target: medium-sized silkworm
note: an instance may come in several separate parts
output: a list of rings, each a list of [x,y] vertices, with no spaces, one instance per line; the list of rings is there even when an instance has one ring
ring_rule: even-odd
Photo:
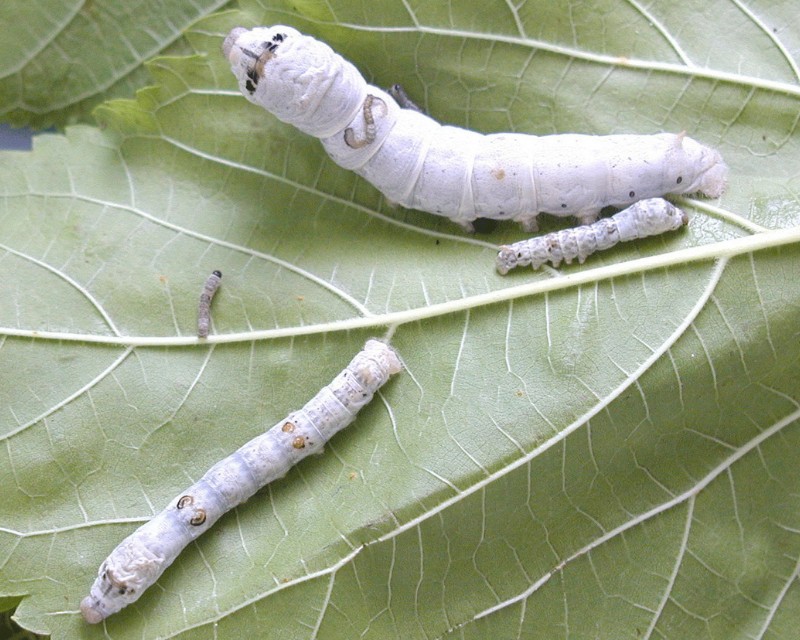
[[[618,243],[660,234],[677,229],[688,223],[688,215],[663,198],[653,198],[638,202],[608,218],[604,218],[592,224],[563,230],[501,247],[496,260],[497,271],[503,275],[515,267],[530,265],[536,269],[546,262],[551,262],[556,268],[564,260],[569,265],[576,257],[581,264],[590,255],[596,251],[608,249]]]
[[[170,503],[165,510],[143,525],[119,544],[102,564],[88,596],[81,602],[80,611],[88,623],[97,623],[135,601],[154,583],[188,544],[206,531],[226,512],[245,501],[266,484],[285,475],[292,466],[310,454],[321,452],[325,442],[352,422],[361,408],[370,402],[374,395],[403,366],[396,354],[389,346],[377,340],[369,340],[346,368],[304,406],[212,467],[196,482]]]
[[[199,338],[205,338],[209,335],[210,321],[210,307],[214,296],[221,283],[222,273],[218,270],[214,270],[205,282],[200,296],[200,300],[198,308],[198,325],[197,333]]]

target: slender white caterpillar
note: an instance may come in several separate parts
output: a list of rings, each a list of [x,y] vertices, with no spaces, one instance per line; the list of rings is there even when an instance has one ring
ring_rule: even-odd
[[[208,530],[224,513],[245,501],[266,484],[286,474],[290,467],[310,454],[320,452],[327,440],[354,420],[358,412],[402,365],[392,349],[380,341],[370,339],[345,369],[304,406],[215,465],[164,510],[120,543],[102,564],[89,594],[79,605],[83,616],[89,623],[97,623],[138,599],[177,557],[187,544]]]
[[[198,309],[198,337],[205,338],[209,335],[210,319],[210,306],[214,296],[221,283],[222,273],[215,269],[205,282],[201,294]]]
[[[590,255],[596,251],[608,249],[618,243],[654,235],[677,229],[689,222],[685,212],[660,197],[638,202],[608,218],[604,218],[589,225],[563,230],[501,247],[496,260],[497,271],[503,275],[515,267],[529,265],[536,269],[546,262],[550,262],[557,268],[563,259],[569,265],[576,257],[581,264]]]
[[[363,176],[394,203],[444,216],[471,230],[471,222],[479,217],[519,221],[526,231],[536,231],[538,213],[577,217],[583,223],[592,223],[604,206],[625,207],[638,200],[670,194],[698,193],[710,197],[719,197],[725,189],[727,168],[719,153],[682,134],[590,136],[574,134],[543,136],[507,133],[484,135],[456,127],[442,125],[416,109],[400,107],[392,95],[366,83],[359,71],[325,44],[290,27],[280,26],[233,29],[224,41],[223,50],[246,98],[306,133],[319,138],[334,162]]]

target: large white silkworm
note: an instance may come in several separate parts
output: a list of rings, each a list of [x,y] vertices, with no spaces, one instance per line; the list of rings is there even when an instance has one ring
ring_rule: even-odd
[[[558,267],[562,260],[569,264],[577,257],[580,264],[595,251],[607,249],[618,243],[654,235],[677,229],[688,223],[688,216],[681,210],[662,198],[653,198],[640,201],[608,218],[604,218],[592,224],[564,230],[501,247],[496,260],[497,271],[503,275],[515,267],[529,265],[536,269],[547,261]]]
[[[727,168],[719,153],[682,134],[589,136],[573,134],[542,136],[508,133],[485,135],[456,127],[442,125],[417,110],[401,108],[392,95],[366,83],[359,71],[325,44],[290,27],[280,26],[233,29],[224,41],[223,50],[246,98],[320,141],[336,163],[363,176],[394,203],[448,217],[471,231],[471,222],[479,217],[519,221],[526,231],[536,231],[538,213],[577,217],[583,223],[593,222],[604,206],[624,207],[639,200],[670,194],[698,193],[710,197],[719,197],[725,189]]]
[[[201,294],[198,309],[198,337],[205,338],[209,335],[210,319],[210,307],[214,296],[221,283],[222,273],[216,269],[208,278],[204,284]]]
[[[215,465],[164,510],[120,543],[102,564],[88,596],[81,602],[80,609],[88,623],[97,623],[138,599],[177,557],[187,544],[208,530],[224,513],[245,501],[266,484],[284,475],[296,463],[310,454],[320,452],[327,440],[354,420],[358,412],[402,365],[392,349],[380,341],[370,339],[348,366],[301,409],[295,412]]]

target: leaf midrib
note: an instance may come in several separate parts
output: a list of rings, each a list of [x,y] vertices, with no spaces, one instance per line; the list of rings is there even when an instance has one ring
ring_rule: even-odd
[[[622,262],[606,266],[587,269],[565,275],[514,286],[422,307],[308,325],[214,335],[202,340],[206,345],[266,340],[340,332],[379,327],[396,327],[406,324],[443,316],[485,306],[572,288],[639,273],[672,267],[683,266],[689,263],[728,258],[800,242],[800,225],[786,229],[781,229]],[[195,336],[117,336],[42,331],[0,327],[0,334],[16,337],[34,338],[42,340],[83,342],[113,346],[156,347],[197,345],[201,341]]]

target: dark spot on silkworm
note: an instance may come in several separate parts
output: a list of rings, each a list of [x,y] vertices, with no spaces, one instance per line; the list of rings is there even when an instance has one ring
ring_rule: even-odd
[[[293,439],[292,444],[293,448],[298,449],[300,449],[305,448],[306,444],[305,442],[305,438],[301,436],[298,436]]]
[[[683,180],[682,176],[679,176],[677,179],[676,183],[679,184],[681,184]]]
[[[112,570],[108,570],[103,574],[112,586],[118,589],[121,594],[124,594],[127,588],[127,584],[124,581],[117,579],[111,571]]]
[[[182,509],[187,506],[193,504],[194,500],[191,495],[184,495],[178,499],[176,506],[177,509]]]
[[[275,42],[283,42],[286,37],[286,35],[281,33],[278,33],[273,36],[272,40]]]
[[[269,50],[265,50],[258,58],[256,62],[254,72],[260,77],[264,76],[265,72],[265,66],[268,61],[272,59],[275,55],[273,51]]]
[[[190,524],[194,526],[198,526],[204,523],[206,519],[206,513],[204,509],[197,509],[193,517],[189,520]]]
[[[245,84],[246,89],[250,94],[254,93],[258,84],[259,80],[259,76],[254,69],[249,69],[246,74],[248,79]]]
[[[567,204],[566,203],[562,203],[560,207],[564,209],[567,208]]]
[[[290,421],[288,421],[284,423],[282,427],[282,431],[286,433],[290,433],[294,431],[296,427],[295,428],[295,424]]]
[[[635,191],[631,190],[629,193],[629,197],[632,198],[636,197],[635,196]]]

